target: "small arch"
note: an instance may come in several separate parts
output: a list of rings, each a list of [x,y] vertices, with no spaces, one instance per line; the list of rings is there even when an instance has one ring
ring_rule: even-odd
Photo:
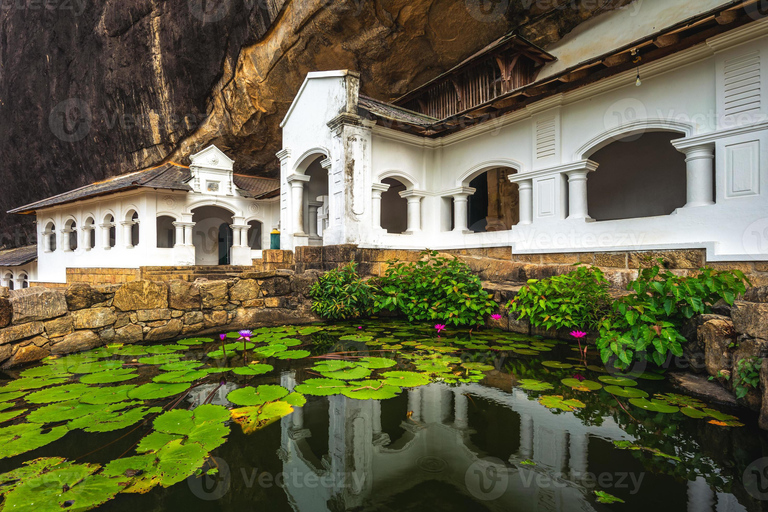
[[[293,168],[292,174],[305,174],[309,166],[316,161],[329,158],[330,153],[326,148],[320,147],[314,147],[304,152],[300,157],[295,160],[296,163]]]
[[[248,232],[248,246],[253,250],[262,250],[263,223],[257,220],[251,220],[246,223],[249,227]]]
[[[518,172],[517,168],[503,167],[484,167],[469,174],[464,181],[468,187],[476,189],[474,193],[468,197],[467,212],[467,226],[470,231],[477,232],[508,231],[519,222],[519,193],[518,184],[509,181],[509,175]]]
[[[94,217],[89,215],[86,219],[83,225],[84,237],[85,249],[88,250],[95,248],[96,242],[96,230],[95,221]]]
[[[13,290],[15,289],[15,285],[12,272],[6,272],[4,276],[4,280],[5,284],[9,289],[9,290]]]
[[[109,249],[115,247],[116,243],[116,231],[115,218],[113,214],[109,213],[104,215],[102,226],[107,231],[104,249]]]
[[[29,287],[28,275],[25,273],[21,273],[18,279],[20,284],[20,289],[30,288]]]
[[[139,237],[140,234],[139,229],[139,217],[138,212],[134,209],[130,209],[125,216],[125,221],[130,227],[130,240],[126,241],[126,247],[134,247],[138,246],[140,240]]]
[[[628,141],[646,133],[657,132],[678,132],[683,137],[690,137],[694,132],[694,128],[691,124],[680,122],[661,119],[647,119],[626,123],[621,123],[616,127],[601,133],[588,141],[579,148],[574,154],[574,160],[582,160],[591,159],[592,155],[608,145],[621,140]]]
[[[382,173],[378,176],[377,181],[383,183],[385,179],[389,179],[392,178],[406,186],[406,190],[420,189],[420,183],[413,176],[405,172],[397,170],[390,170]]]
[[[230,261],[230,251],[234,243],[231,226],[234,220],[231,210],[219,204],[194,207],[192,219],[194,226],[193,241],[195,248],[196,265],[228,265]]]
[[[44,252],[55,252],[57,248],[57,240],[55,223],[52,221],[48,221],[46,225],[42,235],[44,239]]]
[[[194,215],[194,211],[207,206],[219,208],[226,210],[233,216],[238,217],[243,217],[242,212],[233,205],[218,198],[209,198],[194,203],[187,206],[184,211],[185,214]]]
[[[499,168],[509,168],[513,169],[515,173],[519,173],[523,171],[523,164],[513,159],[495,159],[476,164],[462,174],[456,181],[456,187],[469,187],[472,180],[486,172],[492,169]]]
[[[400,234],[406,232],[408,221],[408,206],[407,199],[400,196],[400,193],[408,190],[408,185],[402,181],[394,177],[387,177],[380,181],[384,184],[390,185],[389,189],[382,193],[381,204],[381,228],[390,233]]]
[[[173,248],[176,243],[176,230],[174,224],[176,220],[174,217],[166,215],[161,215],[156,218],[157,248]]]
[[[70,218],[65,222],[64,227],[64,232],[66,235],[66,239],[62,241],[66,244],[65,249],[67,251],[76,251],[78,247],[78,237],[77,224],[74,218]]]

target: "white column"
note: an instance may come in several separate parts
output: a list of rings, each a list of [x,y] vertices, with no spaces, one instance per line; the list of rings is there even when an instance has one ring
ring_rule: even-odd
[[[293,225],[293,235],[305,236],[303,225],[304,223],[304,207],[303,203],[304,199],[304,184],[310,180],[310,177],[305,175],[294,174],[286,178],[291,187],[292,195],[291,205]]]
[[[408,391],[408,408],[411,413],[411,418],[415,421],[421,421],[421,388],[417,388]]]
[[[318,238],[318,210],[322,205],[322,203],[317,201],[311,201],[308,203],[309,211],[309,236],[314,238]]]
[[[70,234],[73,230],[66,228],[61,230],[60,246],[64,252],[72,252],[70,246]]]
[[[383,192],[385,192],[390,188],[390,184],[376,183],[372,184],[372,222],[374,231],[383,229],[381,226],[381,201]]]
[[[87,251],[91,250],[93,248],[90,243],[91,239],[91,234],[94,229],[93,225],[88,224],[83,227],[81,231],[81,240],[79,246],[83,248]]]
[[[587,433],[571,433],[569,437],[569,463],[571,474],[574,479],[582,478],[588,469],[588,451],[589,437]]]
[[[686,156],[687,192],[687,202],[685,207],[694,207],[711,205],[715,204],[714,197],[714,143],[707,143],[687,148],[678,148],[679,151],[683,152]]]
[[[454,390],[454,423],[456,428],[461,429],[466,429],[468,426],[468,397],[460,390]]]
[[[250,248],[248,238],[250,227],[251,226],[247,224],[243,224],[240,234],[241,235],[241,239],[240,244],[241,246]]]
[[[184,225],[184,246],[194,246],[193,233],[193,229],[196,223],[192,222],[185,222]]]
[[[132,242],[132,238],[131,234],[133,223],[132,221],[125,221],[121,222],[123,234],[123,243],[126,248],[133,248]]]
[[[518,181],[519,201],[519,225],[527,225],[532,223],[533,215],[533,184],[532,179]]]
[[[568,219],[590,219],[588,212],[587,187],[587,175],[590,171],[586,169],[581,169],[568,172],[568,206],[569,212]]]
[[[468,233],[468,197],[476,192],[476,189],[467,187],[461,187],[456,193],[452,194],[454,206],[454,227],[453,231],[459,233]]]
[[[101,246],[102,244],[102,249],[106,250],[110,250],[110,230],[113,224],[109,223],[104,223],[100,225],[102,237]]]
[[[528,414],[522,412],[520,423],[520,456],[526,459],[531,459],[533,455],[534,431],[533,418]]]
[[[421,201],[423,197],[423,192],[411,190],[399,192],[400,196],[407,199],[407,229],[405,234],[417,234],[421,232]]]
[[[184,246],[184,229],[185,223],[181,222],[172,222],[175,229],[175,240],[174,247]]]

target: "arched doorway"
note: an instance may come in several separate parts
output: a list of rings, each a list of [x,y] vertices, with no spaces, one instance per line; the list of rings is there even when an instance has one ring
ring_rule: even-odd
[[[407,230],[407,216],[408,206],[407,199],[400,196],[400,193],[407,189],[407,185],[401,181],[395,178],[385,178],[380,182],[390,186],[388,190],[382,193],[381,198],[381,227],[389,233],[401,234]]]
[[[589,216],[598,221],[669,215],[676,209],[686,205],[686,169],[685,156],[672,146],[671,141],[684,137],[680,132],[650,132],[621,139],[606,145],[591,155],[589,159],[600,164],[596,171],[589,174],[587,182]]]
[[[304,217],[304,231],[309,235],[310,239],[320,240],[324,231],[328,226],[328,192],[329,188],[328,183],[328,171],[320,164],[326,156],[320,156],[313,161],[306,169],[305,174],[310,177],[310,181],[304,187],[305,194],[304,201],[305,208]]]
[[[248,246],[253,250],[262,250],[262,224],[260,221],[252,220],[247,223],[249,227],[248,234]]]
[[[229,265],[231,260],[231,248],[233,244],[233,234],[230,226],[233,222],[233,213],[219,206],[202,206],[193,210],[194,233],[193,238],[195,249],[195,265]]]
[[[159,248],[173,248],[176,242],[175,237],[175,229],[174,222],[176,222],[176,218],[166,215],[157,216],[156,222],[157,242],[156,246]]]
[[[515,173],[515,169],[499,167],[488,170],[473,178],[469,183],[469,187],[473,188],[477,191],[468,198],[468,229],[474,232],[508,231],[519,222],[519,196],[518,185],[509,181],[508,176]]]

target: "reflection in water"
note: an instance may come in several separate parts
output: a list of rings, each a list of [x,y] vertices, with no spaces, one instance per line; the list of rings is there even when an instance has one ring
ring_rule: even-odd
[[[600,425],[587,425],[572,414],[555,414],[517,388],[509,392],[477,384],[455,387],[434,383],[407,392],[407,413],[401,419],[398,439],[382,430],[381,401],[355,400],[340,395],[314,401],[327,403],[329,423],[327,454],[314,454],[306,441],[315,434],[305,426],[304,410],[299,409],[281,421],[281,447],[279,451],[285,477],[285,492],[294,509],[301,512],[365,509],[385,510],[382,503],[398,504],[391,510],[403,510],[403,500],[411,491],[449,485],[457,494],[455,500],[471,500],[474,509],[542,512],[603,510],[607,506],[596,503],[592,491],[603,488],[617,494],[613,488],[628,489],[634,496],[640,489],[646,473],[599,473],[590,467],[590,439],[606,441],[633,440],[611,417],[605,417]],[[514,411],[506,416],[517,419],[517,424],[505,425],[508,435],[519,436],[519,444],[507,460],[487,456],[493,447],[477,446],[474,442],[485,444],[484,437],[475,434],[488,425],[473,424],[483,416],[470,416],[469,409],[481,403]],[[745,510],[731,494],[714,494],[704,479],[700,477],[687,483],[687,512],[733,512]],[[281,384],[290,389],[296,384],[294,372],[283,373]],[[439,501],[448,504],[443,489]]]

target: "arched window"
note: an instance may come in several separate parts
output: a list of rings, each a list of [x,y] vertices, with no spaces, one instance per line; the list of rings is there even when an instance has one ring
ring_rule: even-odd
[[[24,289],[29,287],[28,276],[26,273],[22,273],[19,278],[20,286],[20,288]]]
[[[125,232],[126,238],[130,238],[126,242],[126,247],[134,247],[138,246],[139,242],[139,218],[138,213],[134,210],[130,210],[126,215],[126,221],[125,221],[130,228],[129,232]]]
[[[389,233],[404,233],[407,229],[407,214],[408,206],[407,199],[400,196],[400,192],[406,191],[406,185],[395,178],[384,178],[381,183],[390,185],[389,189],[382,193],[381,206],[381,227]]]
[[[668,132],[652,132],[619,140],[604,147],[588,157],[599,164],[598,169],[587,177],[588,201],[588,214],[597,221],[667,215],[686,204],[686,169],[685,156],[674,148],[669,141],[682,137],[682,133]]]
[[[6,285],[10,290],[14,290],[15,286],[15,284],[13,278],[13,273],[9,272],[5,274],[4,279]]]
[[[248,222],[249,229],[248,232],[248,246],[253,250],[262,250],[262,223],[254,220]]]
[[[157,242],[157,248],[173,248],[176,242],[175,237],[175,227],[173,223],[176,221],[175,218],[168,216],[159,216],[156,220]]]
[[[44,241],[44,252],[52,252],[56,251],[57,243],[56,228],[54,222],[49,222],[46,227],[43,233]]]
[[[517,184],[509,183],[508,176],[514,173],[514,169],[508,168],[496,168],[487,171],[474,178],[469,184],[470,188],[475,188],[476,192],[468,198],[468,229],[475,232],[498,231],[509,230],[519,222],[519,194]]]
[[[66,239],[64,242],[66,243],[65,250],[70,251],[76,251],[78,247],[78,235],[76,222],[70,218],[65,224],[65,228],[64,232],[66,235]]]
[[[85,222],[83,226],[84,234],[83,240],[85,244],[85,249],[88,250],[95,248],[96,242],[95,222],[92,217],[88,217]]]
[[[102,240],[102,244],[105,249],[113,248],[116,244],[116,228],[114,216],[110,214],[108,214],[104,217],[104,221],[102,225],[102,229],[104,230],[104,239]]]

